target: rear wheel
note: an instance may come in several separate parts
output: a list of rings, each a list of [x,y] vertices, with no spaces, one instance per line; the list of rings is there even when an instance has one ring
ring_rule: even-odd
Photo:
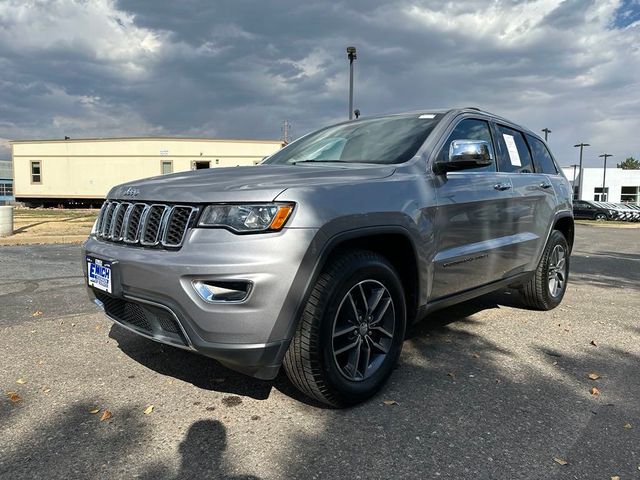
[[[332,406],[341,407],[361,402],[376,393],[389,377],[400,354],[406,326],[406,307],[402,284],[394,268],[384,257],[373,252],[356,250],[344,252],[332,260],[323,271],[314,287],[284,361],[284,368],[292,383],[304,393],[315,399]]]
[[[567,285],[569,269],[569,248],[565,237],[560,231],[554,230],[550,236],[538,266],[531,278],[521,289],[524,301],[527,306],[540,310],[551,310],[561,303]]]

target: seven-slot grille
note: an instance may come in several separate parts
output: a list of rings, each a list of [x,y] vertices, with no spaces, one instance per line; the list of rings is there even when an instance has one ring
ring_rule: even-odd
[[[198,208],[194,206],[184,205],[172,205],[152,203],[137,203],[122,201],[111,201],[107,200],[103,205],[99,215],[95,234],[100,239],[113,242],[122,242],[126,244],[148,246],[146,247],[161,246],[167,248],[178,248],[182,245],[187,231],[192,225],[195,220]]]

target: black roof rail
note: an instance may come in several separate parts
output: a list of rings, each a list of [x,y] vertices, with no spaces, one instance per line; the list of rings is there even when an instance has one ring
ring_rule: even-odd
[[[466,107],[466,109],[476,110],[477,111],[481,111],[481,109],[477,107]]]

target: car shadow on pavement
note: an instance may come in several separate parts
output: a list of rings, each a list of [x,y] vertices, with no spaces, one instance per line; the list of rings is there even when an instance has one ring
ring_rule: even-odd
[[[325,405],[311,399],[300,392],[290,383],[283,369],[273,381],[265,381],[250,377],[231,370],[212,359],[174,347],[157,343],[135,334],[114,323],[111,327],[109,337],[116,340],[121,351],[137,362],[162,375],[169,376],[191,384],[201,389],[245,396],[258,400],[267,400],[273,388],[294,399],[313,407],[329,408]],[[404,341],[422,336],[438,335],[446,325],[456,322],[464,322],[472,315],[484,310],[505,306],[522,307],[518,294],[514,291],[505,290],[492,293],[430,314],[428,318],[422,320],[409,327]]]
[[[114,323],[111,327],[109,337],[116,340],[121,351],[137,362],[162,375],[169,376],[192,384],[201,389],[242,395],[261,400],[268,398],[272,387],[273,383],[252,378],[233,371],[225,367],[213,359],[167,345],[160,344],[135,334]]]

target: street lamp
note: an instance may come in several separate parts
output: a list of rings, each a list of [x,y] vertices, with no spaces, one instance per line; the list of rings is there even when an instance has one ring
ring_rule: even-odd
[[[357,58],[356,51],[356,47],[350,46],[346,48],[348,56],[350,67],[349,90],[349,120],[353,120],[353,63]]]
[[[575,144],[574,147],[580,147],[579,168],[579,172],[578,181],[579,185],[578,190],[578,200],[582,200],[582,195],[583,173],[583,148],[591,145],[586,143],[585,143]]]
[[[604,159],[603,177],[602,192],[600,199],[600,201],[604,201],[608,200],[608,196],[607,194],[605,198],[605,192],[606,172],[606,168],[607,158],[612,156],[614,155],[610,154],[605,153],[600,155],[599,156],[599,157]]]
[[[545,127],[545,128],[540,131],[544,132],[544,135],[545,143],[548,139],[548,134],[553,132],[551,130]]]

